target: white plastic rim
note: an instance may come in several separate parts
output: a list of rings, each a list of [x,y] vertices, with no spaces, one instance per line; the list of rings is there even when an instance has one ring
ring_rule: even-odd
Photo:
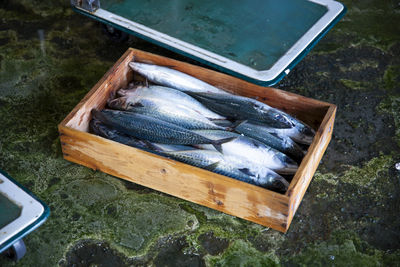
[[[124,18],[107,11],[101,8],[90,14],[97,17],[128,30],[149,38],[205,61],[250,78],[264,82],[274,81],[281,73],[291,71],[287,68],[339,15],[344,10],[344,6],[338,2],[330,0],[306,0],[326,7],[327,11],[297,42],[269,69],[260,71],[209,51],[157,31],[143,25]],[[89,11],[75,7],[87,13]]]
[[[4,244],[7,241],[17,235],[37,220],[44,213],[44,209],[43,205],[11,181],[6,177],[0,173],[0,193],[21,208],[21,213],[19,217],[2,228],[0,228],[0,245]]]

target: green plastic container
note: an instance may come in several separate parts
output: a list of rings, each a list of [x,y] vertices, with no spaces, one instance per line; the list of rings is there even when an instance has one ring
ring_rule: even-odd
[[[50,212],[48,207],[30,192],[5,173],[0,170],[0,253],[11,247],[15,244],[19,244],[17,248],[20,248],[21,240],[23,237],[41,225],[48,217]],[[24,255],[19,254],[17,259]],[[21,250],[14,252],[17,253],[21,253]]]
[[[237,1],[221,0],[217,1],[207,0],[198,1],[194,0],[103,0],[86,0],[82,1],[72,0],[73,9],[94,19],[110,25],[115,28],[140,37],[154,43],[195,59],[201,62],[237,77],[266,86],[273,85],[282,79],[340,19],[345,14],[346,8],[339,2],[328,0],[245,0]]]

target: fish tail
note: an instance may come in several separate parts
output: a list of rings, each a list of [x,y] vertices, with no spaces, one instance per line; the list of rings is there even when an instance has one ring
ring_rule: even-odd
[[[235,121],[231,126],[227,127],[228,131],[235,131],[236,128],[241,125],[247,122],[247,120],[237,120],[239,121]]]
[[[211,118],[211,119],[209,118],[210,121],[219,126],[221,126],[227,128],[231,128],[233,124],[229,120],[225,119],[217,119]]]
[[[114,90],[110,92],[109,97],[107,100],[107,106],[110,106],[110,102],[111,102],[115,99],[116,95],[117,94],[115,90]]]
[[[222,150],[222,144],[229,142],[237,138],[238,137],[228,137],[230,138],[226,138],[218,140],[212,141],[211,143],[214,147],[215,149],[221,153],[223,153]]]
[[[215,171],[216,169],[220,163],[220,161],[218,161],[216,162],[211,164],[204,167],[204,169],[211,171]]]

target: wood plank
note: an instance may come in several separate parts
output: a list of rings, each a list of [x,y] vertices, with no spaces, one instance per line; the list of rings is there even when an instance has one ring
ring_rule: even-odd
[[[331,139],[333,130],[336,111],[337,107],[335,105],[331,105],[318,131],[317,132],[313,142],[309,148],[309,150],[307,154],[295,175],[290,185],[286,194],[290,198],[290,202],[289,225],[304,195],[324,153]]]
[[[72,129],[64,126],[60,126],[62,148],[65,158],[84,165],[96,170],[100,170],[107,173],[171,195],[233,215],[267,226],[282,230],[286,229],[288,212],[288,197],[268,190],[227,177],[169,159],[90,134]]]

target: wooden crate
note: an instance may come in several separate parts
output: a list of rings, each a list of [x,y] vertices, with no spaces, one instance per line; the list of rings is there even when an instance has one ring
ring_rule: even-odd
[[[233,77],[210,70],[164,57],[133,49],[129,49],[58,126],[64,158],[68,160],[159,191],[245,219],[280,231],[286,232],[331,138],[336,110],[335,105],[276,89],[258,86]],[[137,61],[169,66],[205,81],[225,90],[244,96],[255,98],[295,116],[312,126],[316,131],[315,137],[291,182],[288,190],[284,195],[202,169],[137,149],[88,133],[88,125],[91,118],[91,109],[103,109],[111,92],[126,86],[133,79],[134,75],[128,64],[133,58]]]

